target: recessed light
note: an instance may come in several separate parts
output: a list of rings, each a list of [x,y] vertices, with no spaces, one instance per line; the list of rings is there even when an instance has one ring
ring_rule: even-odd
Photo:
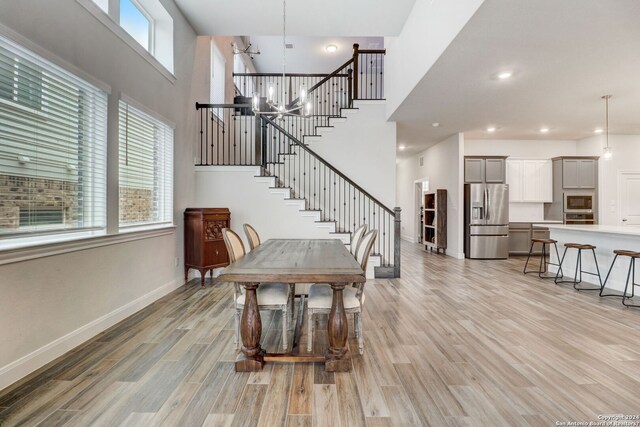
[[[406,147],[405,145],[401,145],[397,148],[402,151],[403,149],[404,151]]]
[[[546,127],[544,127],[539,130],[542,133],[548,133],[550,129]]]
[[[488,132],[492,133],[496,131],[496,127],[489,127],[485,130]]]
[[[512,77],[513,73],[514,72],[508,71],[504,71],[497,74],[498,79],[504,80],[509,78]]]
[[[440,123],[436,122],[435,122],[431,124],[433,128],[434,127],[439,127],[440,125]]]
[[[337,46],[333,44],[330,44],[326,46],[325,49],[327,52],[332,53],[336,52],[338,48]]]
[[[598,128],[594,130],[594,133],[599,134],[603,133],[603,129],[602,128]]]

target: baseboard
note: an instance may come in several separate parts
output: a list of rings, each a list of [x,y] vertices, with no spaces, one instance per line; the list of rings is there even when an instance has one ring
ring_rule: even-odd
[[[172,281],[109,313],[59,338],[7,365],[0,367],[0,391],[4,389],[71,350],[145,307],[149,305],[183,285],[183,278],[177,278]]]
[[[401,240],[405,240],[411,243],[417,243],[416,239],[411,235],[407,234],[402,234],[401,232]]]

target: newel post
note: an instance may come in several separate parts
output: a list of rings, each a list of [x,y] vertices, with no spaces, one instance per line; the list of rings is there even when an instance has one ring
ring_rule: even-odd
[[[353,77],[353,99],[358,99],[358,90],[359,84],[358,80],[359,72],[359,44],[354,42],[353,49],[353,62],[354,66]]]
[[[394,278],[400,278],[401,266],[401,252],[400,254],[401,246],[401,207],[395,207],[394,210],[395,217],[394,218]]]

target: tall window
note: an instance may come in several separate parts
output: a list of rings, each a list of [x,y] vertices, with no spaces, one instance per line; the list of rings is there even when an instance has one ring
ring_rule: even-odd
[[[225,89],[226,77],[225,68],[226,62],[224,57],[215,44],[216,43],[212,40],[211,44],[212,48],[212,60],[211,69],[212,73],[211,86],[211,102],[214,104],[225,104]]]
[[[107,96],[105,92],[4,37],[0,36],[0,239],[25,236],[29,234],[104,228],[106,221],[106,188],[105,183]]]
[[[121,100],[119,110],[119,201],[120,211],[119,222],[121,227],[157,224],[173,224],[173,129],[161,121]]]
[[[144,9],[132,0],[120,0],[120,25],[139,43],[148,51],[153,51],[152,46],[152,21],[148,14],[144,10]]]

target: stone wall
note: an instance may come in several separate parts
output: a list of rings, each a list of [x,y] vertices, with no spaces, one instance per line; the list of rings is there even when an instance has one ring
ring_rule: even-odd
[[[152,191],[153,190],[127,187],[119,187],[120,194],[120,224],[129,224],[134,223],[149,222],[153,220],[153,208]]]
[[[33,212],[39,210],[61,210],[63,221],[66,225],[74,225],[79,218],[78,205],[78,183],[70,181],[16,176],[0,174],[0,232],[7,232],[20,227],[20,211],[29,210]]]

